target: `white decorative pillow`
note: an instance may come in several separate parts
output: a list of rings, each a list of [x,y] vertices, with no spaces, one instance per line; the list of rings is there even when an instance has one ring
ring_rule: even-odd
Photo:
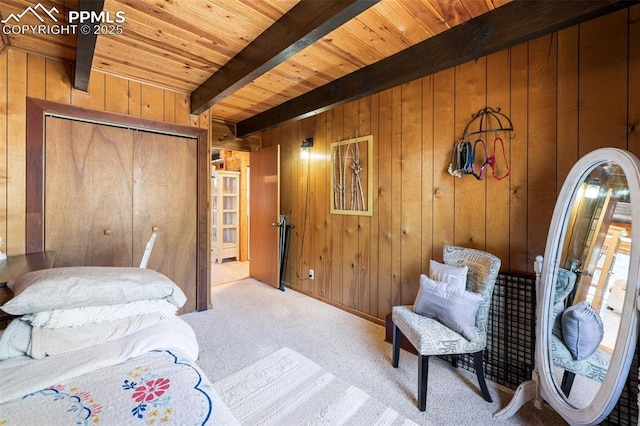
[[[24,274],[8,284],[15,296],[0,308],[11,315],[21,315],[51,310],[75,308],[90,306],[109,305],[149,299],[164,299],[181,308],[186,301],[186,297],[180,288],[166,276],[153,270],[133,267],[98,267],[83,266],[79,267],[64,267],[35,271]]]
[[[575,360],[581,360],[586,358],[593,354],[598,348],[604,336],[603,323],[597,311],[587,302],[583,301],[566,309],[562,315],[562,325],[563,339],[565,344],[573,356]]]
[[[464,290],[462,291],[457,290],[454,284],[434,281],[422,273],[420,279],[420,287],[413,307],[413,311],[421,315],[436,319],[446,326],[470,340],[474,340],[476,335],[475,326],[475,321],[477,312],[482,299],[482,295]]]
[[[432,260],[430,260],[429,274],[429,278],[435,281],[449,283],[453,285],[457,289],[461,291],[466,290],[466,286],[468,267],[466,266],[461,267],[448,265]]]

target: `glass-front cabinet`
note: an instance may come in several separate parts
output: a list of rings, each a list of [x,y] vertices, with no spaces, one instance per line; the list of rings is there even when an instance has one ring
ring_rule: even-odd
[[[212,258],[216,263],[220,263],[225,259],[233,258],[238,259],[239,213],[239,172],[214,170],[212,174],[212,181],[211,185],[212,195],[212,222],[211,242]]]

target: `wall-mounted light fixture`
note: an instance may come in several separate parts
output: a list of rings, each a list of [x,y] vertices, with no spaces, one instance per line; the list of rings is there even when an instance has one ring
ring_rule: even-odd
[[[313,148],[313,141],[314,141],[312,137],[308,137],[308,138],[303,139],[302,143],[300,147],[301,151],[300,155],[302,159],[308,159],[309,157],[309,151],[312,146]]]
[[[587,186],[584,194],[585,198],[592,199],[596,199],[598,196],[600,188],[599,180],[596,177],[589,182]]]
[[[308,138],[303,139],[301,146],[302,149],[307,149],[313,147],[314,140],[312,137],[308,137]]]

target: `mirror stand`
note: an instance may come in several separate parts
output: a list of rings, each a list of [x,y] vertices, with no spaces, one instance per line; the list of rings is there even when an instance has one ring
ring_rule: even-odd
[[[505,419],[514,415],[523,405],[532,400],[534,401],[534,406],[541,410],[543,401],[539,396],[539,386],[537,376],[535,369],[532,373],[533,376],[531,380],[526,381],[520,384],[516,390],[513,397],[507,406],[492,415],[496,419]]]

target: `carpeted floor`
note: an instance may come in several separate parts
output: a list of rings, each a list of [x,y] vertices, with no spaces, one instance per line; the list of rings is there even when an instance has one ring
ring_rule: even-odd
[[[511,399],[513,391],[488,381],[489,389],[494,403],[485,402],[479,392],[475,375],[463,369],[455,369],[448,363],[438,358],[431,359],[426,412],[419,412],[416,406],[417,370],[417,356],[401,350],[399,369],[391,366],[391,345],[384,341],[385,329],[381,326],[289,289],[283,292],[252,279],[245,279],[237,282],[213,287],[212,296],[213,310],[191,313],[181,316],[196,329],[201,349],[198,363],[213,383],[218,381],[283,347],[291,348],[342,380],[357,387],[401,414],[421,425],[477,425],[500,424],[529,425],[563,425],[567,423],[548,407],[538,410],[529,402],[512,418],[504,420],[493,419],[493,414],[505,406]]]

